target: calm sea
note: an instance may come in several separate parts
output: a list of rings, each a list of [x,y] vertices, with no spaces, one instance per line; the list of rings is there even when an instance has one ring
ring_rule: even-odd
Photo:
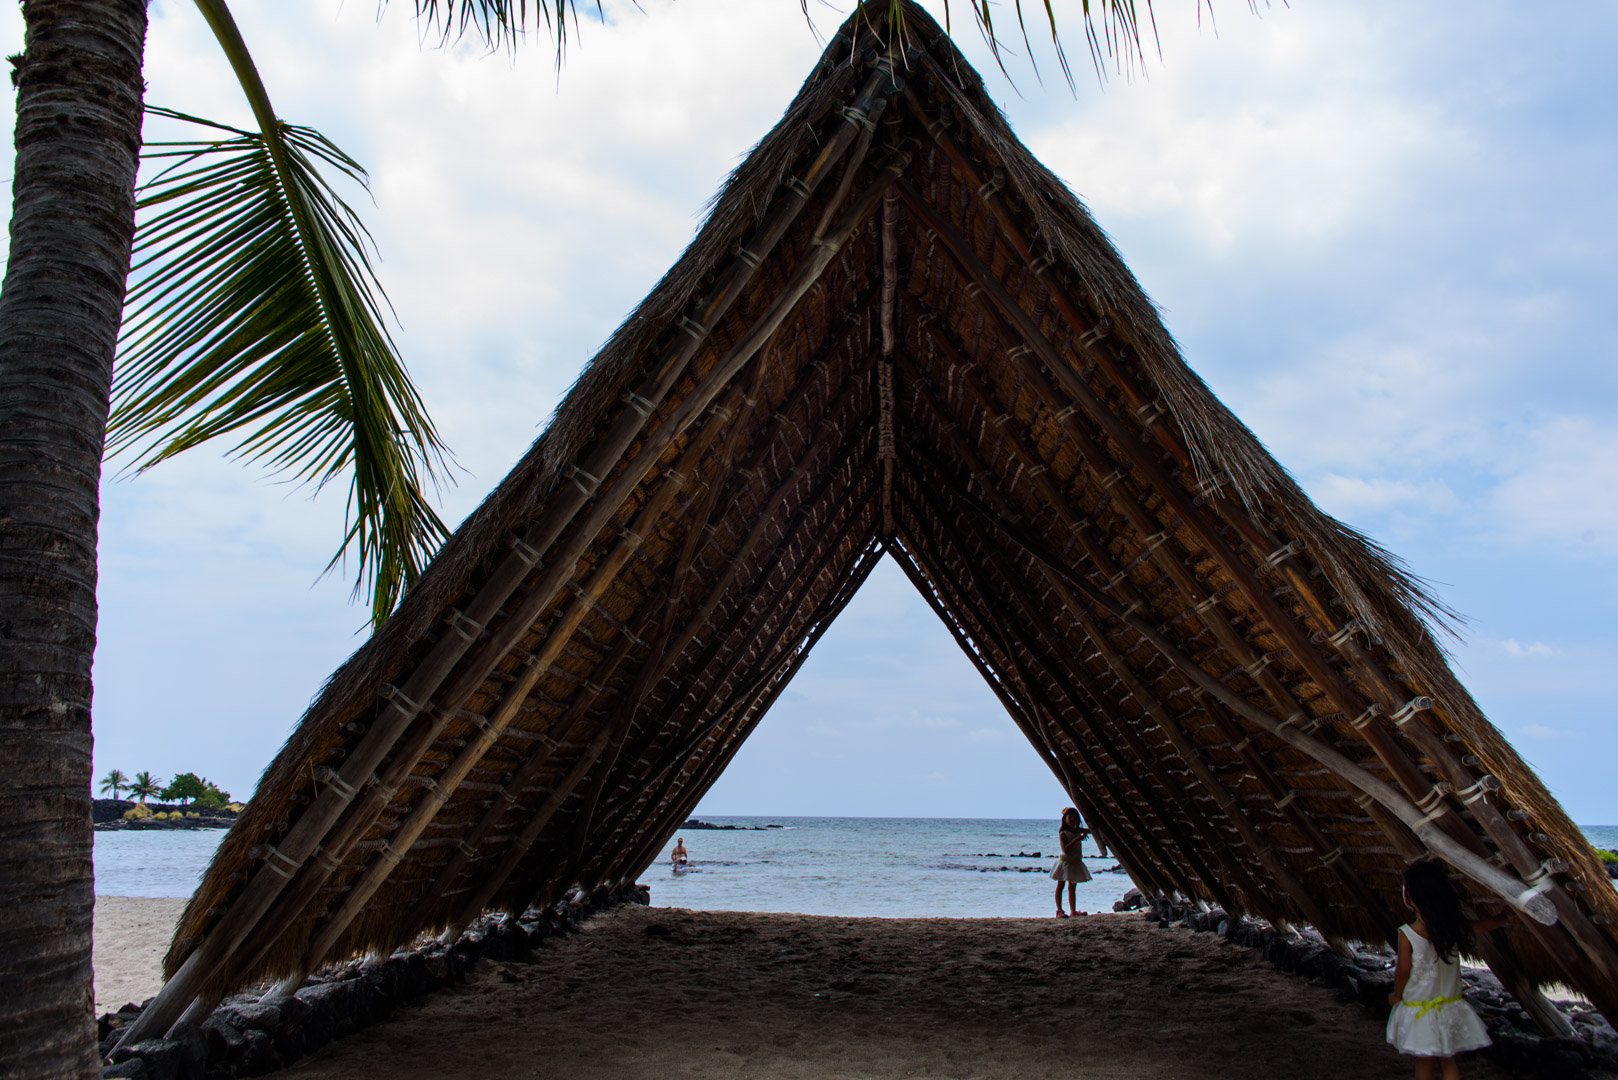
[[[691,871],[676,876],[670,869],[667,846],[641,880],[651,885],[653,905],[710,909],[878,916],[1041,916],[1053,913],[1053,884],[1047,876],[1057,851],[1056,820],[733,817],[715,817],[711,822],[742,827],[734,830],[690,830],[682,832],[693,863]],[[103,895],[189,896],[225,830],[95,833],[96,892]],[[1087,842],[1085,855],[1094,880],[1077,887],[1080,909],[1105,910],[1131,886],[1127,877]],[[1582,829],[1596,846],[1618,849],[1618,826],[1587,826]]]

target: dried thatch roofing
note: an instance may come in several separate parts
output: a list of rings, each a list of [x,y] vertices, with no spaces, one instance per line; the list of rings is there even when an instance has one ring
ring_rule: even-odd
[[[1079,201],[1017,141],[975,74],[923,12],[910,8],[911,50],[889,54],[881,27],[845,25],[782,120],[727,182],[697,240],[582,374],[540,440],[449,542],[385,628],[335,674],[270,768],[189,906],[166,962],[171,981],[154,1018],[266,976],[279,976],[584,887],[634,878],[695,805],[881,555],[893,557],[930,601],[1040,754],[1143,889],[1183,894],[1348,939],[1386,939],[1403,916],[1398,877],[1409,859],[1438,852],[1477,899],[1510,899],[1521,917],[1485,951],[1508,985],[1569,981],[1618,1021],[1618,958],[1609,929],[1618,901],[1580,833],[1455,679],[1427,626],[1437,606],[1390,555],[1318,509],[1184,362],[1145,294]]]

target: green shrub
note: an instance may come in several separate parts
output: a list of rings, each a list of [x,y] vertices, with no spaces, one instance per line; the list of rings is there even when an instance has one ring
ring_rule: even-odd
[[[1593,848],[1604,864],[1618,864],[1618,851],[1599,848]]]

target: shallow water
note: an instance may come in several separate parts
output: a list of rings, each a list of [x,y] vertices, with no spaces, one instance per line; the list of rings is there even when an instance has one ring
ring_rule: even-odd
[[[901,917],[937,915],[964,917],[1051,915],[1054,883],[1046,877],[1057,853],[1056,820],[736,817],[714,817],[714,824],[783,827],[681,831],[693,861],[690,873],[671,874],[667,846],[640,879],[651,886],[653,905],[707,909]],[[195,888],[225,829],[95,833],[96,894],[134,896],[188,896]],[[1079,908],[1104,911],[1131,886],[1129,879],[1087,841],[1086,862],[1095,879],[1077,887]],[[1586,836],[1597,846],[1618,849],[1618,826],[1583,826]]]
[[[692,858],[692,872],[676,875],[671,870],[668,845],[641,879],[652,886],[652,904],[707,909],[874,916],[1042,916],[1054,913],[1054,883],[1047,878],[1058,851],[1055,819],[909,819],[724,817],[712,822],[745,826],[782,825],[779,829],[735,831],[690,830],[681,833]],[[1113,858],[1100,856],[1092,841],[1084,846],[1093,881],[1077,886],[1076,903],[1083,910],[1107,910],[1132,884]]]

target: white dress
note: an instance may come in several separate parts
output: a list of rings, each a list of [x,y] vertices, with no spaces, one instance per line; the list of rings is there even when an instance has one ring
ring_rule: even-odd
[[[1067,837],[1073,834],[1062,833],[1063,852],[1058,859],[1050,874],[1050,879],[1060,882],[1083,883],[1091,880],[1091,875],[1082,860],[1082,836],[1077,836],[1072,844],[1066,843]]]
[[[1387,1040],[1403,1054],[1445,1058],[1490,1045],[1491,1041],[1480,1018],[1462,998],[1462,979],[1458,958],[1447,962],[1441,959],[1433,945],[1407,924],[1399,929],[1411,946],[1412,964],[1401,1002],[1394,1007],[1387,1024]]]

